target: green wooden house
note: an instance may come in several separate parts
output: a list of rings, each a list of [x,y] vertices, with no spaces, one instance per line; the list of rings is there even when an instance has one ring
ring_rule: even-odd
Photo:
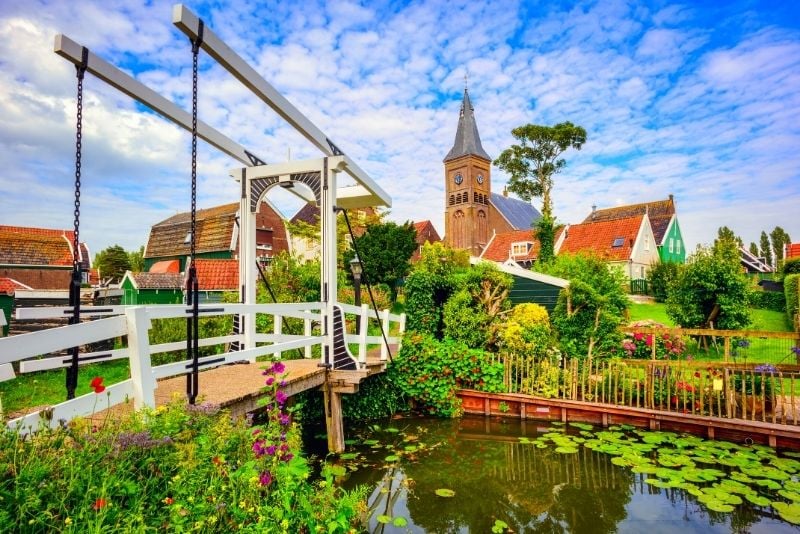
[[[522,267],[513,260],[513,258],[503,262],[492,262],[503,272],[512,276],[513,284],[509,294],[509,299],[514,305],[524,303],[536,303],[546,308],[549,314],[553,312],[561,290],[570,284],[567,280],[532,271]],[[473,264],[481,261],[492,261],[487,259],[474,257],[470,260]]]
[[[184,301],[183,287],[184,279],[182,273],[155,273],[145,272],[133,273],[127,270],[120,285],[123,291],[122,300],[122,305],[165,304],[178,304]]]

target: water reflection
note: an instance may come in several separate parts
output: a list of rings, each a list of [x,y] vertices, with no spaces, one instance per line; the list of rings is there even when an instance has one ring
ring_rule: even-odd
[[[707,510],[683,490],[658,488],[644,483],[645,475],[636,475],[630,469],[612,464],[610,456],[581,447],[573,454],[560,454],[552,448],[538,448],[529,443],[520,443],[520,435],[532,439],[553,429],[547,426],[510,420],[472,417],[452,420],[414,419],[396,420],[378,430],[365,427],[351,431],[359,438],[348,450],[360,455],[349,463],[352,470],[341,483],[349,489],[364,483],[374,489],[369,498],[368,531],[373,532],[489,533],[493,532],[594,533],[629,532],[654,534],[660,532],[799,532],[794,527],[770,516],[764,509],[744,504],[733,513],[716,513]],[[450,489],[456,493],[451,497],[437,497],[438,489]]]

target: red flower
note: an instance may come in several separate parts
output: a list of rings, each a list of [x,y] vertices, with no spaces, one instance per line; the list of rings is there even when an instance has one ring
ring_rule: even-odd
[[[96,394],[102,393],[106,388],[102,383],[104,379],[101,377],[95,377],[91,380],[90,385]]]
[[[164,504],[167,505],[171,505],[174,503],[174,499],[170,497],[167,497],[163,499]]]
[[[653,342],[653,335],[651,334],[646,337],[645,342],[648,347],[652,346]]]
[[[699,378],[701,377],[701,373],[699,372],[695,372],[694,375],[695,377]]]
[[[108,504],[107,500],[103,498],[97,498],[92,507],[96,511],[98,511],[103,508]]]

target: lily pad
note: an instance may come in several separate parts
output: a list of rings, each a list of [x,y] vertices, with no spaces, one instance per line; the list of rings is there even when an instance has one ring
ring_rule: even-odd
[[[435,493],[437,496],[449,498],[454,496],[456,492],[450,489],[443,488],[435,489]]]
[[[587,424],[585,423],[575,422],[571,422],[570,421],[569,426],[585,431],[589,431],[593,429],[592,425]]]
[[[349,460],[356,459],[359,455],[358,453],[352,452],[350,453],[344,453],[339,455],[340,459],[345,460]]]
[[[398,460],[399,460],[399,456],[395,455],[390,455],[384,458],[384,460],[387,462],[394,462]]]
[[[728,513],[733,512],[734,508],[731,504],[726,504],[716,500],[713,500],[706,503],[707,508],[711,510],[717,512]]]
[[[403,517],[400,516],[393,519],[392,524],[397,527],[406,527],[408,524],[407,520]]]
[[[393,519],[389,516],[384,514],[381,514],[376,518],[379,523],[384,524],[389,524],[392,520]]]
[[[788,499],[793,502],[797,503],[800,502],[800,494],[793,491],[786,489],[782,489],[778,491],[778,494]]]
[[[765,507],[769,506],[771,501],[767,498],[760,495],[754,493],[751,493],[744,495],[744,498],[756,506]]]
[[[558,446],[560,447],[556,447],[555,451],[562,454],[573,454],[578,452],[578,450],[576,447],[564,446]]]
[[[800,524],[800,504],[794,503],[791,504],[783,502],[773,502],[772,505],[782,519],[796,525]]]

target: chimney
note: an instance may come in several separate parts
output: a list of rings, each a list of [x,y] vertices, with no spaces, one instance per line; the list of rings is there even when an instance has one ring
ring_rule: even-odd
[[[504,186],[503,192],[503,196],[506,197],[508,197],[508,191],[506,186]]]
[[[596,205],[592,205],[592,210],[591,219],[594,220],[595,218],[596,211],[597,207]]]
[[[671,193],[670,193],[668,198],[669,198],[670,203],[674,203],[674,195]]]

